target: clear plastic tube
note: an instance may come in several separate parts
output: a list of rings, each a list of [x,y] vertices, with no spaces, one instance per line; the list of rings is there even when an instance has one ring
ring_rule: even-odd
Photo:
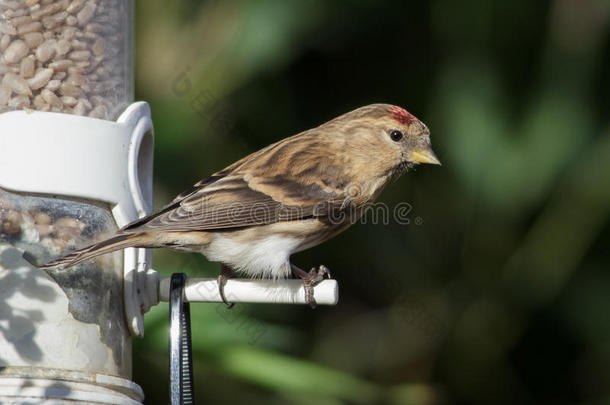
[[[67,113],[113,120],[133,101],[133,38],[132,34],[133,0],[0,0],[0,113],[12,110],[27,109]]]
[[[61,369],[130,377],[130,345],[123,305],[123,255],[118,252],[66,269],[39,270],[21,258],[24,251],[40,264],[73,250],[106,238],[116,232],[117,227],[109,207],[73,200],[19,194],[0,189],[0,294],[0,308],[12,334],[0,326],[0,347],[14,347],[18,350],[5,350],[0,357],[0,366],[34,366],[38,368]],[[71,342],[75,344],[58,345],[57,342]],[[76,344],[72,340],[74,336],[79,336]]]

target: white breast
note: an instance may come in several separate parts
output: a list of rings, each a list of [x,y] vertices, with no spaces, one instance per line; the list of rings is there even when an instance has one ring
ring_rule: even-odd
[[[212,242],[203,248],[202,252],[209,260],[221,262],[229,266],[234,270],[239,271],[249,276],[259,278],[270,278],[275,279],[288,277],[291,272],[289,259],[291,254],[299,247],[299,240],[283,235],[270,235],[265,237],[245,238],[239,236],[238,231],[234,233],[216,233]]]

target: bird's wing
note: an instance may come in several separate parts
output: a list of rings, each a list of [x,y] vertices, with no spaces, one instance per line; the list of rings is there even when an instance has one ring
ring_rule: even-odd
[[[279,175],[269,178],[237,174],[228,174],[214,179],[204,180],[196,185],[159,212],[128,225],[122,230],[129,231],[208,231],[246,227],[317,217],[327,219],[333,213],[345,209],[345,199],[341,190],[335,190],[314,182],[303,184],[294,179]]]

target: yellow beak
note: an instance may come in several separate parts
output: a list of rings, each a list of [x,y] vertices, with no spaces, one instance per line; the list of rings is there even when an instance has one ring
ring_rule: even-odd
[[[432,150],[426,147],[425,149],[413,151],[410,155],[408,159],[412,162],[423,163],[428,164],[441,165],[440,161]]]

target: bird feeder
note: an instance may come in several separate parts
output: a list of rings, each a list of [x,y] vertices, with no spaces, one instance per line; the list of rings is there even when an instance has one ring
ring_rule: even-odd
[[[125,304],[125,297],[135,298],[134,272],[143,270],[150,259],[145,250],[128,249],[66,270],[40,271],[20,258],[24,250],[44,261],[108,236],[124,225],[150,212],[152,208],[152,182],[153,130],[147,103],[133,103],[133,3],[129,0],[4,0],[0,2],[0,188],[0,403],[29,399],[124,404],[140,403],[144,397],[141,388],[131,381],[131,335],[142,335],[141,306],[134,317]]]
[[[100,257],[68,269],[39,270],[21,257],[25,251],[42,263],[112,235],[118,229],[152,211],[153,129],[149,106],[144,102],[133,102],[133,1],[125,0],[0,0],[0,403],[49,400],[59,403],[140,404],[145,395],[132,378],[131,338],[144,336],[143,314],[159,302],[169,300],[169,279],[161,279],[151,267],[150,253],[144,249],[130,248]],[[305,303],[302,285],[299,281],[229,280],[224,291],[233,302]],[[221,302],[215,279],[186,280],[182,294],[185,301]],[[328,279],[314,288],[318,304],[336,304],[337,284]]]

